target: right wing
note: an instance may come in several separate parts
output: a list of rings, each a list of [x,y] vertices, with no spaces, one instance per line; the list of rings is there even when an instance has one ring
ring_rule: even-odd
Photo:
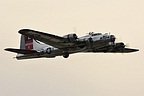
[[[76,44],[75,42],[71,42],[66,38],[65,38],[51,34],[41,32],[33,30],[27,29],[23,29],[19,31],[19,33],[32,38],[40,41],[46,44],[53,46],[57,48],[66,48],[72,46]]]

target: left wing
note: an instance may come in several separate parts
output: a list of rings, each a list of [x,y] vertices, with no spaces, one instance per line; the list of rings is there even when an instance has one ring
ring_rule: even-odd
[[[139,51],[138,49],[127,48],[125,47],[126,45],[122,42],[118,42],[120,43],[115,43],[115,45],[111,46],[107,45],[109,46],[105,46],[94,50],[94,52],[98,52],[111,53],[129,53]]]
[[[64,48],[69,47],[75,45],[75,43],[74,42],[70,42],[67,38],[65,38],[58,36],[50,34],[37,31],[28,29],[23,29],[19,31],[19,33],[32,38],[40,41],[46,44],[53,46],[57,48]]]
[[[95,51],[93,52],[98,52],[111,53],[129,53],[139,51],[138,49],[126,48],[121,49],[115,48],[111,49],[98,49]]]
[[[110,52],[115,53],[129,53],[139,51],[138,49],[125,48],[121,50],[115,49],[110,51]]]

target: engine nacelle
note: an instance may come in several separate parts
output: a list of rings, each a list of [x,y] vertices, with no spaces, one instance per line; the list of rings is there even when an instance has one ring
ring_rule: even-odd
[[[124,43],[120,42],[122,43],[116,43],[115,48],[116,46],[116,48],[121,50],[121,49],[125,48],[125,47]]]
[[[77,40],[77,38],[78,38],[76,34],[69,34],[62,37],[66,38],[71,42],[73,42]]]

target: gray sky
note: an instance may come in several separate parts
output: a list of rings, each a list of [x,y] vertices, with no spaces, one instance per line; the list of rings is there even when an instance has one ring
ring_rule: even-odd
[[[1,40],[0,53],[0,96],[144,96],[144,49],[144,45],[143,41],[144,35],[144,0],[0,0],[0,29],[1,35],[0,42]],[[12,58],[17,54],[5,52],[3,49],[8,47],[19,48],[19,43],[20,35],[17,31],[23,28],[29,28],[42,31],[51,33],[62,36],[72,32],[74,27],[77,29],[76,34],[80,36],[84,35],[90,31],[103,32],[101,33],[109,32],[117,37],[119,41],[123,41],[127,44],[128,42],[131,48],[139,48],[140,52],[128,54],[91,54],[75,54],[71,55],[67,60],[62,57],[57,57],[53,59],[46,58],[40,59],[25,60],[19,61]]]

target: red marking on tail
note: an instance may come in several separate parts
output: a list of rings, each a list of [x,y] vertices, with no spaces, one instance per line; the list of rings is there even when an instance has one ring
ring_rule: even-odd
[[[25,36],[24,35],[25,41],[25,49],[28,50],[34,49],[33,48],[33,39],[29,37]]]

